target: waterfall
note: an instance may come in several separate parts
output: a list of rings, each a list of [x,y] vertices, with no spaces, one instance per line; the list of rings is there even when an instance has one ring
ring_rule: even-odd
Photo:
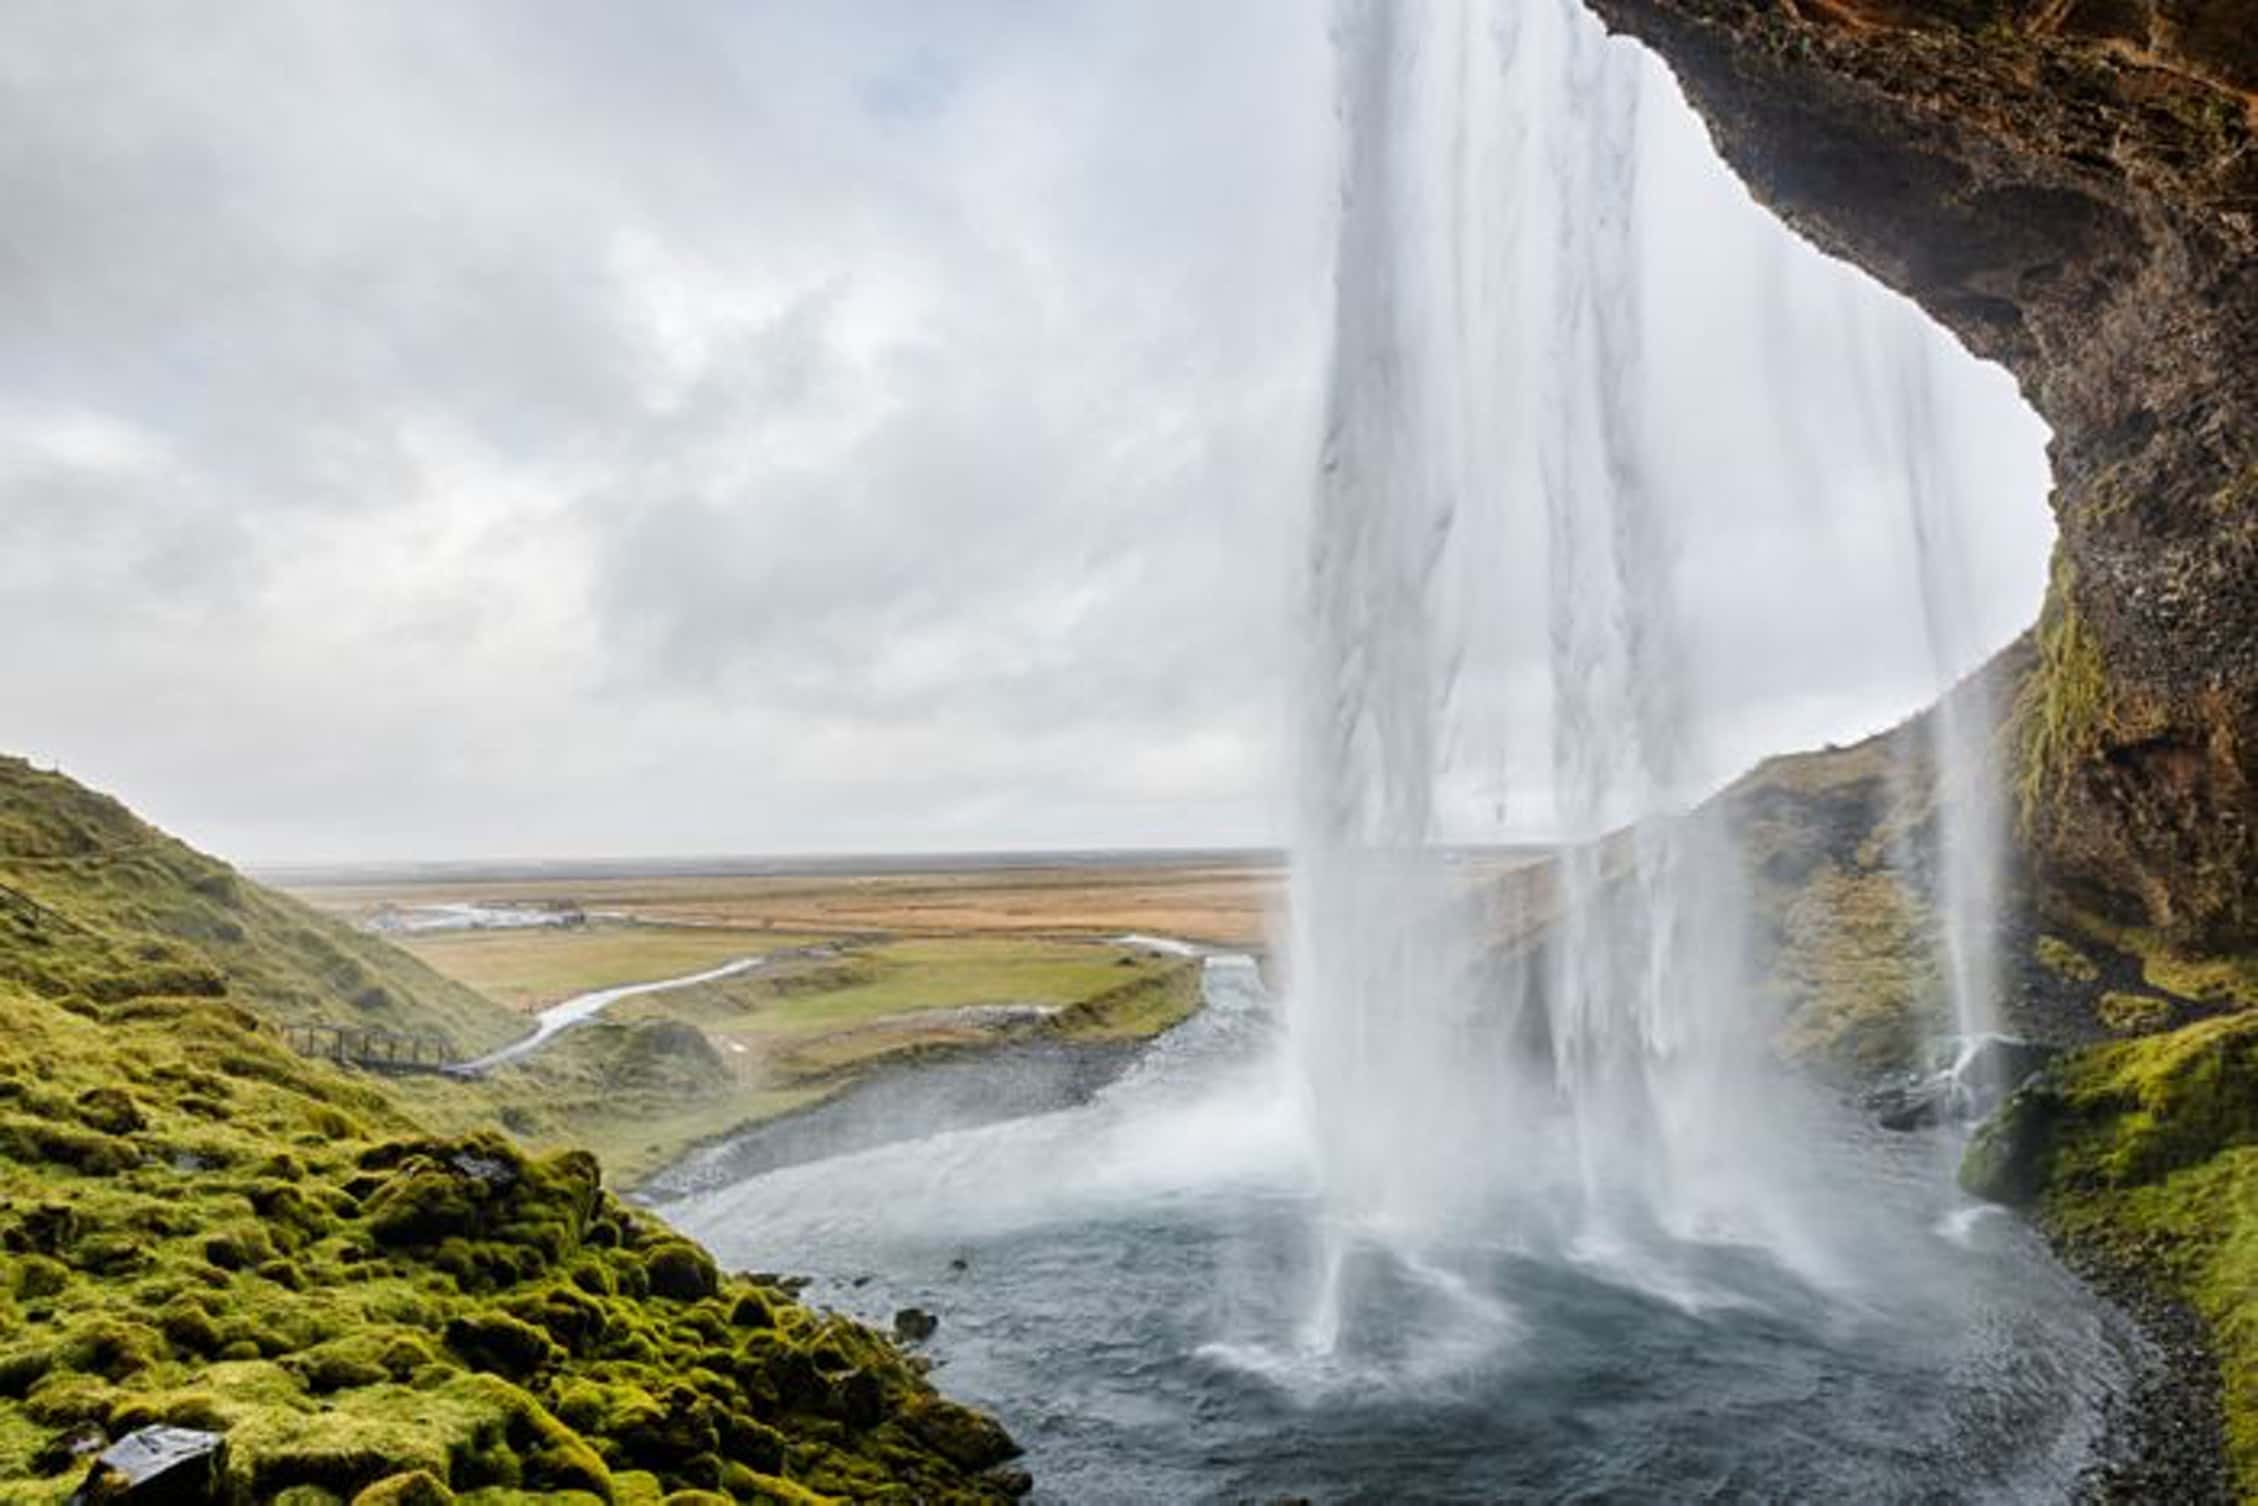
[[[1657,66],[1566,0],[1472,0],[1412,7],[1367,0],[1339,13],[1341,196],[1330,378],[1304,595],[1287,1039],[1322,1195],[1325,1286],[1309,1338],[1322,1347],[1338,1337],[1340,1271],[1361,1246],[1427,1253],[1477,1234],[1586,1254],[1731,1239],[1814,1262],[1789,1084],[1768,1051],[1775,1023],[1749,969],[1741,862],[1707,797],[1733,771],[1709,739],[1729,714],[1701,616],[1683,599],[1691,529],[1730,505],[1755,466],[1805,485],[1822,472],[1810,369],[1782,356],[1774,320],[1757,322],[1754,397],[1717,393],[1705,370],[1656,370],[1650,292],[1660,277],[1701,294],[1649,216],[1648,118],[1681,107]],[[1891,632],[1915,635],[1930,695],[1967,669],[1985,645],[1952,537],[1957,472],[1933,410],[1931,330],[1861,289],[1832,333],[1866,433],[1846,474],[1890,477],[1916,609]],[[1962,1033],[1988,1020],[1994,812],[1978,756],[1987,719],[1963,704],[1931,719],[1941,830],[1934,878]],[[1775,436],[1718,478],[1680,461],[1659,431],[1687,432],[1667,403],[1758,404],[1749,432]],[[1534,809],[1555,848],[1550,868],[1515,867],[1494,841]],[[1753,257],[1735,286],[1849,272],[1782,274]]]

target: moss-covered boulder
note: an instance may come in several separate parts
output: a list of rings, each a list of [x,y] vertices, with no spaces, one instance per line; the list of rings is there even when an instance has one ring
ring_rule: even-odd
[[[416,1470],[390,1475],[352,1497],[351,1506],[451,1506],[457,1497],[444,1483],[427,1471]]]
[[[2055,1129],[2062,1112],[2062,1097],[2052,1084],[2041,1080],[2021,1087],[1975,1131],[1964,1154],[1958,1178],[1963,1189],[1975,1197],[2011,1206],[2027,1206],[2045,1190],[2052,1170]]]

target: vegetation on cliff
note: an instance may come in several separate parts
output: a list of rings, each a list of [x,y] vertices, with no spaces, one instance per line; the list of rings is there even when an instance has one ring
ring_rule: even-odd
[[[2258,1500],[2258,1013],[2237,1010],[2163,1033],[2095,1046],[2069,1055],[2020,1092],[1974,1139],[1962,1170],[1963,1183],[1981,1196],[2032,1207],[2051,1232],[2075,1252],[2103,1257],[2118,1268],[2135,1270],[2187,1301],[2205,1320],[2219,1358],[2231,1460],[2246,1496]]]
[[[1748,866],[1759,966],[1780,1012],[1778,1043],[1784,1055],[1838,1080],[1859,1081],[1920,1067],[1929,1044],[1951,1028],[1942,939],[1933,899],[1934,805],[1927,795],[1927,726],[1919,718],[1855,745],[1769,759],[1721,797]]]
[[[289,1052],[266,1018],[324,1016],[323,968],[341,954],[394,993],[393,1018],[466,1029],[462,999],[369,941],[349,950],[332,930],[54,776],[8,764],[0,856],[17,899],[0,941],[0,1412],[0,1500],[52,1501],[85,1470],[86,1450],[150,1422],[223,1431],[227,1499],[304,1502],[565,1499],[631,1502],[701,1491],[742,1500],[998,1501],[1024,1481],[993,1469],[1015,1450],[994,1422],[939,1398],[914,1359],[856,1323],[804,1308],[776,1281],[721,1274],[704,1252],[604,1191],[596,1159],[580,1151],[534,1156],[499,1134],[433,1136],[371,1079]],[[213,931],[207,901],[230,915],[241,934]]]

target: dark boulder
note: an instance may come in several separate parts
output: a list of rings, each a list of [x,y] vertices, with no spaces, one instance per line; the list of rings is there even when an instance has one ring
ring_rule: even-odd
[[[1981,1037],[1953,1068],[1953,1078],[1963,1117],[1979,1118],[1989,1114],[2032,1077],[2045,1068],[2058,1053],[2057,1048],[2039,1043],[1996,1035]]]
[[[2065,1107],[2060,1094],[2051,1081],[2043,1075],[2017,1089],[1996,1112],[1978,1128],[1964,1154],[1958,1176],[1960,1187],[1974,1197],[2011,1206],[2027,1206],[2045,1189],[2052,1167],[2056,1134]]]
[[[137,1430],[111,1445],[96,1458],[79,1490],[71,1497],[72,1503],[125,1502],[158,1506],[214,1501],[227,1443],[221,1434],[186,1428],[152,1426]]]

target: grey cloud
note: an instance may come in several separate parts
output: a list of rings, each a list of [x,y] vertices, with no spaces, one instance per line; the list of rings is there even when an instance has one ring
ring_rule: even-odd
[[[641,4],[499,0],[435,7],[100,7],[20,5],[0,65],[0,631],[28,651],[0,662],[1,741],[107,783],[192,837],[249,858],[1238,842],[1278,836],[1289,612],[1324,336],[1332,115],[1322,9],[1304,4]],[[1686,567],[1726,658],[1748,662],[1728,696],[1750,735],[1801,736],[1887,715],[1918,671],[1898,651],[1870,656],[1871,695],[1825,706],[1871,617],[1903,609],[1902,580],[1855,570],[1873,521],[1852,502],[1796,514],[1794,499],[1858,440],[1816,397],[1740,503],[1686,482],[1711,527]],[[2029,506],[1981,524],[1983,559],[2030,561],[2045,536]],[[1805,290],[1766,347],[1811,350],[1837,338],[1825,296]],[[1751,601],[1735,561],[1829,582],[1784,605]],[[1715,415],[1696,410],[1665,438],[1731,474]],[[1695,247],[1733,264],[1778,232],[1739,228]],[[1526,711],[1526,665],[1483,665]],[[1810,614],[1783,651],[1778,612]]]

